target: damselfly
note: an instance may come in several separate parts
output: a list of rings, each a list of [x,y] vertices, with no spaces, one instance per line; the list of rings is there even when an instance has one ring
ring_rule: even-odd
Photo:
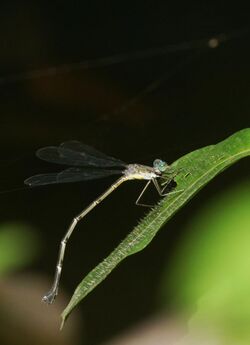
[[[161,196],[165,195],[164,191],[169,182],[171,182],[174,176],[172,169],[166,162],[159,159],[154,160],[152,167],[138,164],[127,164],[120,160],[106,155],[92,148],[77,141],[69,141],[57,146],[51,146],[39,149],[37,153],[38,158],[50,162],[72,166],[61,172],[35,175],[25,180],[24,183],[32,187],[37,186],[60,183],[83,181],[96,179],[118,174],[122,176],[115,181],[109,188],[73,219],[70,225],[61,241],[54,280],[51,288],[49,292],[45,294],[42,300],[47,303],[52,303],[57,295],[65,251],[66,244],[78,222],[84,217],[96,206],[102,201],[123,182],[136,179],[141,180],[148,180],[136,201],[136,205],[145,205],[139,203],[143,194],[151,182],[152,182],[158,192]],[[158,183],[157,179],[161,177],[163,173],[169,172],[169,176],[163,187]]]

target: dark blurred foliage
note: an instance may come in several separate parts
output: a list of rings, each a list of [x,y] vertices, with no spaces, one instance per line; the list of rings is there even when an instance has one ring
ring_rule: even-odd
[[[0,7],[1,62],[0,67],[1,99],[0,103],[1,143],[1,191],[22,187],[24,179],[36,173],[58,171],[59,167],[42,162],[35,158],[35,150],[43,146],[51,145],[72,139],[79,140],[126,161],[150,164],[156,156],[165,159],[170,163],[182,155],[194,149],[220,141],[238,130],[249,126],[250,51],[248,31],[233,37],[237,30],[248,30],[249,12],[242,2],[233,3],[144,1],[130,2],[98,1],[66,2],[40,2],[26,3],[2,1]],[[80,310],[84,320],[82,335],[85,344],[95,345],[128,328],[137,321],[151,314],[155,309],[156,292],[166,260],[171,256],[178,241],[183,235],[184,227],[190,216],[209,197],[246,176],[248,163],[246,159],[219,176],[172,220],[145,251],[127,260],[99,287],[82,303]],[[36,228],[41,238],[42,254],[28,269],[52,278],[59,242],[71,219],[111,183],[112,179],[101,181],[53,186],[1,194],[1,221],[27,222]],[[134,201],[142,187],[141,183],[132,182],[124,185],[82,222],[75,233],[67,249],[61,287],[71,293],[83,276],[110,252],[147,211],[134,206]],[[136,59],[90,69],[77,68],[77,62],[145,50],[153,52],[156,48],[197,40],[203,44],[187,44],[188,49],[143,59]],[[215,49],[210,49],[205,45],[209,38],[223,33],[227,39]],[[60,66],[48,71],[52,66]]]

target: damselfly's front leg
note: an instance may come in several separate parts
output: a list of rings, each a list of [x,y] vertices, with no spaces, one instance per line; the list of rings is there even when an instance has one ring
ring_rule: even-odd
[[[165,183],[163,187],[161,188],[157,180],[158,179],[154,179],[152,180],[157,191],[161,197],[169,195],[178,193],[183,192],[183,188],[182,190],[172,191],[171,191],[164,193],[164,191],[171,182],[173,180],[171,179]]]

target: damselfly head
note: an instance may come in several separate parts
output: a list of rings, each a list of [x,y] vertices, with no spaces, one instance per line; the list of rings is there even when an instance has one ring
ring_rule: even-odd
[[[168,165],[166,162],[160,159],[155,159],[153,163],[153,166],[156,171],[161,173],[165,171],[167,169]]]

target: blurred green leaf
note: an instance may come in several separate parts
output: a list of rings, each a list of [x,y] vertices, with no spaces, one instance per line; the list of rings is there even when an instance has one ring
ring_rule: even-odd
[[[5,223],[0,225],[0,276],[21,268],[25,266],[31,262],[37,254],[38,250],[38,242],[36,237],[32,228],[27,225],[20,223],[14,223]]]
[[[68,305],[62,314],[62,325],[67,317],[75,306],[102,281],[106,278],[117,265],[128,256],[136,253],[143,249],[148,245],[159,230],[173,215],[205,185],[218,174],[231,165],[243,157],[250,155],[250,129],[246,129],[238,132],[227,139],[215,145],[208,146],[190,153],[179,159],[171,165],[172,172],[178,173],[175,179],[177,186],[175,190],[177,193],[169,195],[163,199],[158,204],[122,242],[117,247],[114,251],[88,274],[79,285],[75,291]],[[169,180],[169,174],[164,177]]]
[[[171,295],[181,310],[191,311],[190,329],[205,328],[216,332],[220,332],[226,344],[250,344],[250,338],[250,210],[250,182],[240,185],[236,188],[229,191],[208,204],[194,219],[188,227],[186,238],[184,238],[172,263],[172,272],[167,272],[164,289],[168,295],[171,290]]]

